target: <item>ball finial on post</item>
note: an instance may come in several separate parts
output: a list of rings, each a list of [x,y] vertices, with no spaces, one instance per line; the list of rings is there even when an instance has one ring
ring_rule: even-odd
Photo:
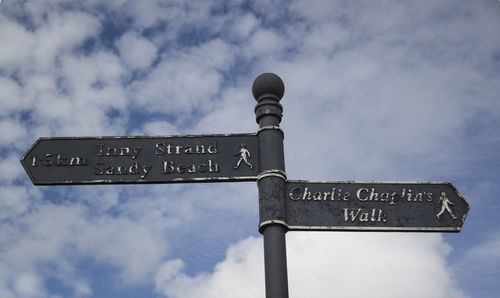
[[[255,99],[259,100],[262,96],[271,94],[275,96],[280,100],[284,96],[285,87],[283,82],[279,76],[273,73],[263,73],[257,77],[254,81],[252,88],[252,93]]]

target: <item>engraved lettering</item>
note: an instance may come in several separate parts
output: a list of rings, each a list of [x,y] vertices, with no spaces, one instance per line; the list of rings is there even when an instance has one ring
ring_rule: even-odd
[[[332,188],[331,193],[330,199],[331,201],[338,200],[348,201],[349,196],[350,198],[350,194],[349,192],[343,193],[342,189]],[[336,199],[335,198],[336,196]]]
[[[202,144],[201,146],[195,146],[195,153],[198,154],[205,154],[205,148]]]
[[[219,172],[219,167],[217,163],[213,163],[212,160],[208,160],[208,168],[209,168],[208,172]]]
[[[362,222],[367,222],[369,218],[369,214],[368,212],[364,212],[360,214],[359,220]]]
[[[164,161],[163,164],[163,174],[170,174],[175,172],[175,170],[174,163],[170,161]]]
[[[197,169],[195,165],[193,163],[192,165],[188,167],[188,173],[196,173],[197,171]]]
[[[207,148],[207,152],[211,154],[215,154],[218,152],[217,145],[217,144],[214,140],[213,144],[212,144]]]
[[[170,155],[175,154],[173,155],[190,154],[214,154],[218,153],[217,143],[215,141],[208,145],[173,145],[164,141],[165,142],[155,143],[155,154],[158,155],[166,155],[164,154]]]
[[[357,190],[356,195],[357,199],[360,201],[367,201],[369,197],[368,196],[368,192],[369,192],[367,188],[361,188]],[[362,197],[362,192],[366,192],[367,194],[366,196]]]
[[[104,164],[102,163],[97,163],[95,167],[93,168],[96,170],[95,175],[103,175],[104,173]]]
[[[114,175],[114,167],[108,167],[105,172],[105,174],[110,175]]]
[[[139,174],[139,166],[137,162],[135,162],[131,167],[130,165],[129,172],[131,174]]]
[[[163,143],[159,143],[155,144],[155,154],[158,155],[163,155],[165,152],[165,144]]]
[[[397,193],[395,192],[391,192],[393,193],[385,192],[387,193],[382,193],[380,196],[380,201],[385,202],[387,202],[388,201],[390,205],[394,205]]]
[[[133,159],[134,159],[138,156],[142,149],[142,147],[132,147],[133,153],[131,157]]]
[[[66,166],[68,165],[67,160],[68,159],[64,157],[60,154],[57,154],[56,165],[57,166]]]
[[[398,194],[396,192],[392,192],[390,198],[390,203],[388,204],[393,205],[395,204],[396,195]]]
[[[322,193],[320,192],[315,192],[313,195],[313,199],[317,201],[318,200],[322,200]]]
[[[98,149],[97,154],[98,157],[119,156],[128,156],[132,159],[134,159],[138,156],[142,149],[142,147],[105,147],[105,144],[102,143],[97,145]]]
[[[146,177],[150,170],[151,170],[152,166],[142,166],[141,169],[142,172],[140,178],[143,179]]]
[[[53,155],[49,153],[45,154],[45,156],[46,158],[43,165],[47,167],[53,165],[53,161],[52,159]]]
[[[345,221],[349,221],[354,222],[358,216],[362,209],[361,208],[357,208],[356,212],[354,209],[347,208],[343,208],[344,212],[344,219]]]
[[[116,168],[116,174],[119,175],[124,175],[128,174],[128,169],[126,167],[118,166]]]
[[[344,214],[344,221],[347,222],[387,222],[387,218],[385,214],[382,209],[373,208],[369,211],[365,211],[361,208],[343,208]]]
[[[331,191],[318,191],[310,190],[307,186],[303,189],[298,187],[292,190],[289,194],[290,199],[294,201],[302,200],[305,201],[328,201],[326,200],[335,201],[335,200],[342,201],[348,201],[350,197],[350,193],[348,192],[343,193],[341,189],[331,188]]]
[[[334,201],[335,199],[335,194],[336,188],[332,188],[330,198],[331,201]]]
[[[379,200],[378,195],[378,193],[376,193],[374,188],[371,188],[370,196],[369,200],[372,201],[377,201]]]
[[[376,213],[376,209],[373,208],[371,214],[371,218],[369,219],[373,222],[376,221],[376,216],[375,218]]]
[[[182,173],[193,174],[199,172],[203,173],[207,172],[212,173],[220,171],[218,162],[216,163],[209,159],[206,163],[192,164],[177,164],[173,161],[163,161],[163,169],[162,174]]]
[[[294,189],[290,191],[289,196],[290,199],[294,201],[296,201],[300,200],[300,197],[296,198],[295,196],[294,198],[294,193],[298,192],[299,194],[301,190],[300,188],[294,188]]]
[[[382,209],[378,209],[378,213],[377,222],[387,222],[387,218],[385,214]]]
[[[307,186],[304,191],[303,197],[302,200],[311,200],[311,192],[309,192]]]
[[[191,146],[185,146],[184,153],[187,154],[191,154],[193,153],[192,148]]]
[[[71,166],[79,166],[81,165],[86,166],[87,164],[87,160],[84,156],[83,158],[77,157],[71,157],[69,164]]]
[[[410,202],[413,200],[411,199],[413,194],[412,193],[412,189],[409,189],[403,188],[402,193],[402,199],[407,201]]]
[[[31,157],[31,166],[36,167],[42,165],[46,167],[55,166],[59,167],[70,166],[87,166],[87,158],[85,157],[74,156],[70,157],[64,156],[60,153],[54,154],[50,153],[46,153],[43,158],[39,159],[35,155]]]
[[[144,179],[148,174],[151,170],[152,166],[141,165],[139,162],[135,162],[129,166],[128,165],[112,166],[106,166],[105,163],[97,163],[94,168],[95,170],[94,174],[97,175],[139,175],[140,179]]]

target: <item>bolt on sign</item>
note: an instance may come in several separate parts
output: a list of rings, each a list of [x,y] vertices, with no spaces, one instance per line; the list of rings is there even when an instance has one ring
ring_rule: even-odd
[[[22,164],[32,181],[36,185],[83,184],[146,183],[199,182],[222,181],[256,180],[259,171],[258,158],[257,138],[256,134],[234,134],[230,135],[159,136],[151,137],[92,137],[70,138],[39,138],[21,159]]]

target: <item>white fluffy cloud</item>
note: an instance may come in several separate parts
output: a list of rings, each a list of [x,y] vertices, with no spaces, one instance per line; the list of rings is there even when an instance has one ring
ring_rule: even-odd
[[[155,45],[150,41],[140,36],[136,33],[132,32],[126,32],[120,39],[117,43],[118,48],[121,56],[127,64],[134,68],[143,68],[148,67],[152,63],[156,56],[157,50]]]
[[[126,218],[117,218],[102,216],[93,219],[89,214],[89,210],[81,206],[59,206],[48,205],[38,206],[38,210],[28,214],[25,210],[17,210],[21,225],[17,227],[10,227],[2,232],[5,241],[0,259],[3,268],[7,268],[6,275],[2,277],[4,285],[13,284],[13,292],[20,296],[25,297],[31,293],[39,293],[38,289],[43,288],[43,279],[50,277],[55,278],[73,288],[75,293],[88,294],[92,291],[86,281],[77,277],[73,262],[74,259],[88,258],[96,262],[101,262],[119,268],[122,282],[128,284],[144,283],[151,275],[153,270],[163,257],[166,251],[166,245],[150,227]],[[3,192],[2,197],[10,197],[14,199],[21,199],[20,195],[10,195]]]
[[[292,232],[287,234],[288,242],[287,246],[290,297],[367,297],[376,294],[377,297],[430,297],[434,298],[455,297],[465,297],[460,288],[453,280],[453,274],[448,268],[446,258],[451,248],[437,235],[390,234],[376,233],[363,234],[359,233],[304,233]],[[183,263],[179,260],[168,261],[162,265],[155,278],[157,291],[169,297],[234,297],[236,292],[239,297],[264,297],[263,262],[263,240],[251,237],[240,242],[228,249],[226,259],[215,266],[213,272],[200,274],[191,277],[183,273]]]
[[[208,100],[216,96],[224,78],[221,73],[230,67],[234,59],[231,46],[221,40],[213,40],[196,47],[178,51],[166,52],[161,62],[146,78],[135,85],[133,91],[136,104],[149,111],[169,113],[181,116],[187,113],[188,117],[194,109],[203,109]]]
[[[11,120],[3,120],[1,121],[0,122],[0,146],[4,146],[8,144],[14,143],[21,138],[27,133],[26,128],[19,121]]]
[[[159,293],[171,298],[182,297],[184,298],[205,297],[209,298],[214,297],[264,297],[263,288],[264,283],[262,245],[260,240],[255,238],[248,238],[233,246],[228,249],[226,259],[215,267],[213,274],[200,274],[194,277],[190,277],[181,272],[183,267],[182,261],[178,260],[169,261],[163,264],[155,277],[156,288]]]

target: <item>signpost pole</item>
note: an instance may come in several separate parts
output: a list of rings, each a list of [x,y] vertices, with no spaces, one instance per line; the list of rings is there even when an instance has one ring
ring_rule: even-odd
[[[284,93],[284,85],[282,81],[277,75],[270,73],[264,73],[256,78],[252,87],[253,96],[258,102],[255,109],[256,120],[259,125],[259,164],[261,172],[258,177],[260,226],[259,230],[264,236],[264,247],[266,298],[288,298],[287,266],[286,255],[286,242],[285,235],[287,230],[286,223],[285,192],[286,178],[284,162],[283,141],[284,136],[279,124],[282,118],[282,107],[279,102]]]

